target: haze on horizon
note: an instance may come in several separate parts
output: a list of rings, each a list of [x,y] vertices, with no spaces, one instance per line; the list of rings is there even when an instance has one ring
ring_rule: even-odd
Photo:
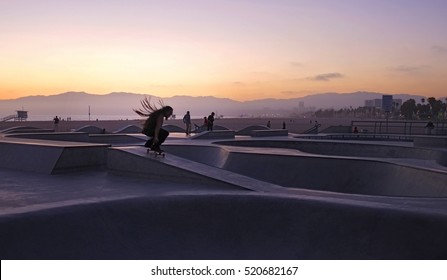
[[[293,98],[324,92],[374,91],[393,94],[402,93],[441,97],[446,95],[447,51],[447,0],[279,0],[275,1],[263,0],[168,0],[164,1],[140,0],[48,0],[44,1],[26,0],[0,0],[0,99],[9,99],[32,95],[48,95],[71,91],[82,91],[100,94],[120,91],[151,94],[161,97],[180,95],[225,97],[241,101],[268,98]]]

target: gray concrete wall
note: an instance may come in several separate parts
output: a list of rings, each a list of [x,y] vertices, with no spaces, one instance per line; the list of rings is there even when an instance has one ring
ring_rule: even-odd
[[[445,240],[447,233],[447,219],[445,215],[430,215],[371,206],[330,203],[323,200],[311,200],[261,195],[257,194],[239,195],[174,195],[162,197],[148,197],[79,205],[16,215],[0,217],[0,259],[289,259],[418,259],[447,259],[447,246]]]
[[[68,142],[46,141],[23,139],[4,139],[0,141],[0,167],[5,168],[51,174],[62,172],[92,168],[100,167],[105,165],[106,148],[111,145],[88,144]]]
[[[399,196],[447,197],[447,171],[435,171],[429,168],[415,167],[404,162],[400,164],[389,160],[369,159],[349,157],[328,156],[275,154],[274,150],[270,152],[265,148],[258,151],[252,149],[248,152],[238,151],[231,151],[231,147],[223,148],[221,153],[215,146],[204,147],[176,146],[171,148],[167,145],[166,150],[173,154],[263,181],[291,188],[298,188],[336,192],[372,195]]]

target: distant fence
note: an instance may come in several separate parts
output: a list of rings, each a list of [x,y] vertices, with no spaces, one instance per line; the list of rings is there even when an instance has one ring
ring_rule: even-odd
[[[382,120],[378,121],[351,121],[351,128],[357,127],[359,133],[378,134],[390,134],[413,135],[425,135],[429,134],[436,135],[447,135],[447,121],[432,121],[434,128],[427,128],[428,121],[387,121]]]

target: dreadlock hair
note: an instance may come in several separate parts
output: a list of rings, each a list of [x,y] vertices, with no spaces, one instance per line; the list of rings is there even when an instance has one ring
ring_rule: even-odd
[[[168,111],[173,111],[173,108],[170,106],[165,106],[162,100],[160,98],[158,102],[161,107],[162,108],[159,108],[155,105],[150,102],[151,98],[150,96],[149,99],[146,95],[143,100],[139,101],[142,107],[142,109],[133,109],[133,111],[137,113],[140,116],[144,117],[148,117],[143,126],[143,131],[147,130],[153,120],[154,121],[161,114],[163,114]]]
[[[154,112],[158,111],[166,107],[161,99],[158,100],[158,102],[161,107],[162,108],[159,108],[155,105],[150,102],[151,101],[151,97],[149,97],[145,96],[143,100],[140,101],[140,103],[142,107],[142,109],[133,109],[134,112],[143,117],[147,117],[151,116]]]

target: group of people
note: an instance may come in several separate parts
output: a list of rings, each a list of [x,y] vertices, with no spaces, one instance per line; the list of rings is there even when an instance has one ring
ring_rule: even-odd
[[[213,129],[214,122],[215,118],[214,119],[215,114],[213,111],[207,118],[206,115],[203,119],[203,127],[207,129],[207,131],[212,131]],[[186,127],[185,129],[186,135],[190,135],[191,133],[191,118],[189,110],[183,117],[183,123],[184,123]],[[198,128],[200,127],[196,125],[197,129]]]
[[[154,105],[150,103],[150,99],[145,98],[141,102],[143,109],[133,109],[139,115],[147,118],[143,126],[142,133],[148,136],[149,138],[145,144],[145,146],[156,152],[164,152],[160,147],[169,135],[168,131],[162,128],[163,122],[173,115],[173,108],[170,106],[164,106],[163,103],[161,108],[158,108]],[[204,117],[204,127],[206,127],[208,131],[212,131],[214,123],[215,118],[215,114],[213,111],[208,117]],[[191,116],[189,111],[183,116],[183,121],[186,127],[185,131],[187,136],[191,134]]]

